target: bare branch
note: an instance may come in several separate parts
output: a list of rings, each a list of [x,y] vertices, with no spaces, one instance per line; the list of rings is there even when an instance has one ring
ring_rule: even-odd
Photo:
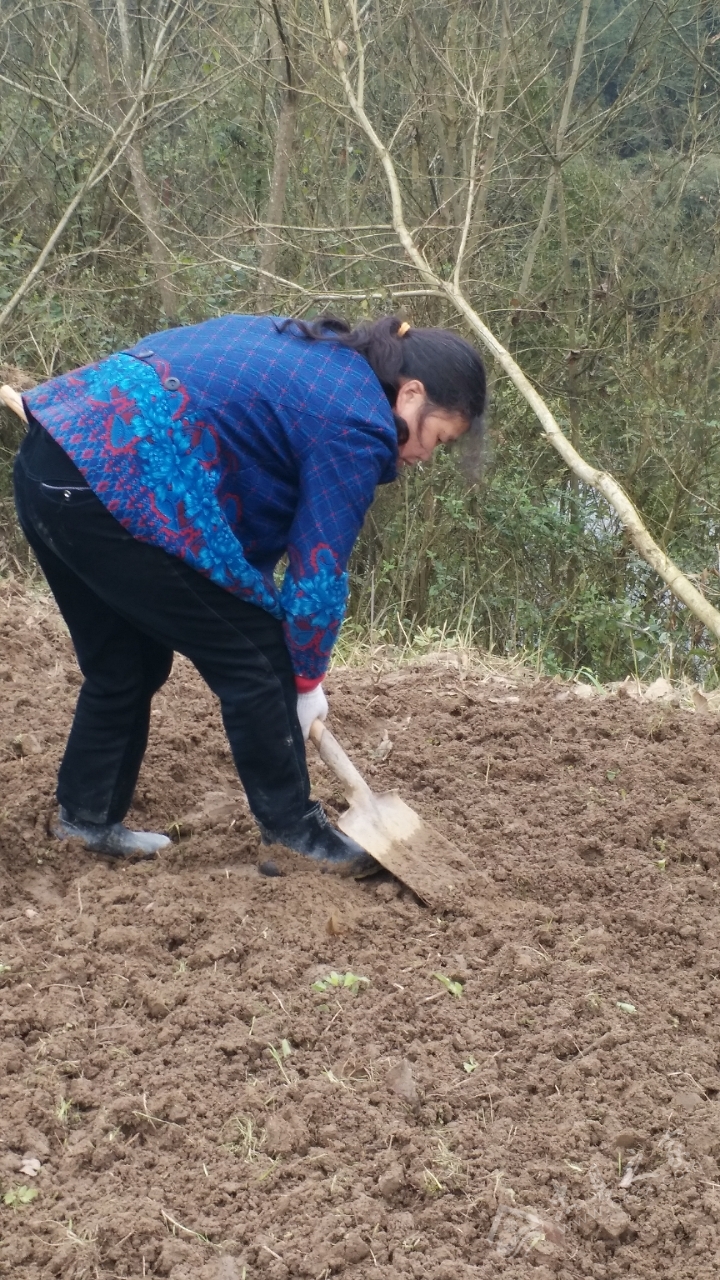
[[[453,280],[444,280],[434,272],[415,243],[406,226],[398,176],[391,157],[357,98],[347,73],[342,49],[333,38],[329,0],[323,0],[326,28],[336,66],[349,104],[360,126],[377,152],[385,172],[392,204],[394,226],[399,240],[420,275],[429,286],[443,292],[489,351],[535,414],[546,437],[576,477],[602,495],[614,510],[632,543],[643,558],[664,580],[672,591],[716,637],[720,639],[720,614],[672,561],[652,538],[635,506],[612,475],[589,465],[564,434],[546,403],[508,351],[484,323]],[[590,0],[584,0],[585,10]]]

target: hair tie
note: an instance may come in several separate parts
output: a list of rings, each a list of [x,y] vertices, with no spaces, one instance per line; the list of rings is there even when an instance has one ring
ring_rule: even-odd
[[[400,324],[396,335],[398,338],[402,338],[408,334],[412,326],[406,321],[405,321]]]

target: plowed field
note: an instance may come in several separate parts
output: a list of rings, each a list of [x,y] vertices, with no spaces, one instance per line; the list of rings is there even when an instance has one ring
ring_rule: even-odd
[[[0,1274],[29,1280],[159,1276],[180,1280],[282,1280],[340,1275],[352,1280],[422,1277],[431,1280],[715,1279],[720,1273],[720,1145],[718,859],[720,848],[720,720],[714,715],[600,695],[582,700],[552,680],[504,682],[479,670],[430,665],[382,673],[343,670],[330,678],[332,726],[376,789],[392,788],[470,856],[474,868],[448,913],[433,915],[389,877],[347,883],[322,874],[293,855],[277,855],[278,877],[260,875],[261,854],[211,696],[182,661],[156,704],[152,737],[130,823],[179,833],[170,853],[149,864],[114,868],[48,836],[55,774],[79,681],[70,648],[49,602],[7,588],[0,604],[0,1188]],[[313,765],[317,793],[335,813],[343,799],[326,770]]]

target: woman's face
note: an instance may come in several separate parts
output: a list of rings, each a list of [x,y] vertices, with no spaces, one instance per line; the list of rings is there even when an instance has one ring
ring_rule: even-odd
[[[467,419],[458,412],[436,409],[426,412],[427,396],[424,385],[418,379],[408,379],[401,383],[396,400],[395,411],[407,424],[410,433],[407,442],[399,446],[399,461],[404,465],[412,465],[429,460],[436,446],[456,441],[468,428]]]

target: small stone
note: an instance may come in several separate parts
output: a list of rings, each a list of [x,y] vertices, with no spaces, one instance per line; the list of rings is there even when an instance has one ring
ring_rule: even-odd
[[[194,1259],[194,1251],[189,1243],[175,1238],[164,1241],[160,1255],[154,1265],[158,1273],[166,1276],[170,1275],[175,1267],[179,1267],[183,1265],[190,1265]]]
[[[197,969],[210,966],[225,958],[236,960],[240,959],[244,948],[242,943],[237,942],[226,935],[216,935],[205,942],[194,952],[188,957],[188,968]]]
[[[687,1090],[681,1090],[674,1095],[671,1101],[671,1106],[674,1111],[681,1111],[690,1114],[703,1104],[703,1099],[698,1093]]]
[[[169,1012],[169,1008],[160,995],[151,991],[146,991],[143,995],[143,1003],[149,1016],[154,1019],[160,1020],[167,1016]]]
[[[265,1132],[265,1149],[270,1156],[287,1155],[294,1153],[305,1154],[310,1146],[310,1137],[307,1127],[300,1117],[290,1111],[286,1110],[272,1115],[267,1122]]]
[[[207,819],[208,825],[217,825],[221,823],[231,821],[237,816],[238,800],[233,795],[220,791],[206,793],[203,799],[202,806],[203,815]]]
[[[378,1178],[378,1189],[383,1199],[390,1200],[402,1189],[405,1184],[405,1173],[403,1167],[398,1163],[390,1166],[388,1170]]]
[[[624,1129],[612,1136],[609,1146],[612,1153],[622,1150],[639,1150],[645,1145],[647,1138],[636,1130],[630,1129]]]
[[[350,1208],[354,1221],[364,1228],[372,1229],[380,1227],[384,1220],[385,1213],[384,1206],[378,1201],[363,1193],[351,1203]]]
[[[258,869],[261,875],[268,877],[280,877],[284,874],[280,869],[274,860],[269,859],[258,864]]]
[[[220,1040],[216,1041],[216,1048],[225,1054],[228,1058],[232,1058],[239,1054],[247,1054],[247,1045],[248,1035],[246,1030],[242,1032],[234,1032]]]
[[[415,1106],[418,1101],[418,1089],[413,1077],[410,1063],[404,1058],[399,1064],[388,1071],[385,1082],[394,1093],[411,1106]]]
[[[370,1248],[357,1231],[351,1231],[346,1238],[344,1248],[344,1257],[345,1263],[351,1265],[362,1261],[370,1255]]]
[[[601,1195],[592,1198],[586,1202],[583,1207],[585,1216],[588,1222],[597,1229],[602,1238],[612,1241],[618,1241],[628,1231],[632,1224],[629,1215],[607,1195]]]
[[[656,701],[672,699],[674,695],[674,690],[672,685],[663,677],[659,677],[644,690],[643,696],[646,701]]]
[[[98,1106],[98,1100],[96,1090],[91,1081],[83,1077],[74,1078],[69,1087],[69,1092],[73,1103],[79,1107],[86,1110]]]
[[[573,691],[576,697],[584,700],[591,699],[595,696],[595,689],[590,685],[583,683],[578,683],[573,686]]]
[[[199,1274],[201,1280],[240,1280],[245,1268],[241,1268],[235,1259],[228,1255],[223,1255],[217,1258],[212,1259],[203,1267]]]

